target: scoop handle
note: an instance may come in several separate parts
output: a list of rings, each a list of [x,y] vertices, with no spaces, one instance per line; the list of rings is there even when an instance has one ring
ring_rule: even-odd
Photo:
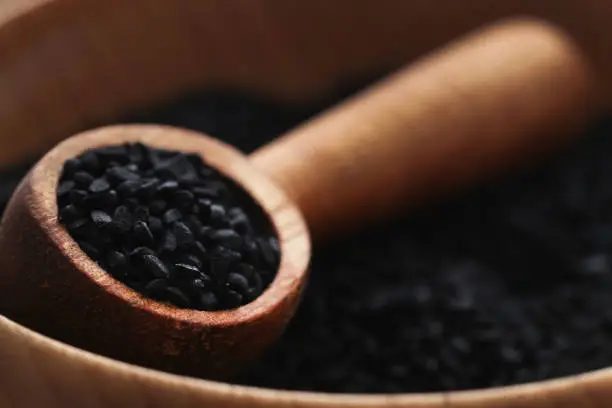
[[[297,128],[253,153],[252,162],[278,182],[301,209],[315,238],[347,230],[391,214],[397,210],[464,185],[554,145],[585,119],[593,98],[592,76],[590,68],[576,46],[557,28],[535,20],[514,20],[487,27],[406,68]]]

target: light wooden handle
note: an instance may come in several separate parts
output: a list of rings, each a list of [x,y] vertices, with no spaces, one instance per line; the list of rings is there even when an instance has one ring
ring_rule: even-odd
[[[591,91],[590,71],[581,55],[569,40],[555,28],[532,21],[521,20],[493,27],[472,35],[409,67],[345,103],[296,129],[277,141],[255,152],[251,159],[279,183],[302,210],[314,235],[341,231],[388,214],[409,202],[413,204],[486,175],[548,145],[558,144],[560,137],[584,118],[589,104]]]

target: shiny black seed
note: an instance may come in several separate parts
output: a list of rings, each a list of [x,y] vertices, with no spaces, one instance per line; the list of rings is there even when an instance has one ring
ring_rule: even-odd
[[[227,283],[232,289],[241,294],[246,294],[250,287],[249,283],[246,277],[240,274],[234,273],[230,273],[227,278]]]
[[[162,195],[169,195],[175,192],[179,189],[179,185],[177,181],[173,180],[169,180],[162,183],[157,186],[157,192]]]
[[[180,289],[176,287],[168,287],[164,294],[166,299],[175,305],[179,307],[186,308],[191,306],[191,302],[188,296]]]
[[[256,243],[261,255],[261,259],[264,261],[266,266],[272,268],[277,268],[277,253],[274,248],[274,247],[269,241],[262,238],[257,238]]]
[[[231,228],[243,234],[247,233],[247,232],[251,231],[251,227],[250,222],[246,214],[240,209],[236,208],[230,210],[229,215],[230,220],[229,224]]]
[[[216,310],[218,307],[218,300],[216,295],[212,292],[208,292],[201,294],[199,297],[199,307],[203,310]]]
[[[158,278],[170,279],[170,273],[168,269],[164,263],[156,256],[151,254],[146,254],[142,256],[143,267],[153,276]]]
[[[201,293],[209,289],[211,280],[207,276],[208,280],[199,277],[195,279],[193,279],[190,283],[190,285],[193,291]]]
[[[99,210],[95,210],[90,213],[90,216],[95,225],[100,228],[108,228],[113,220],[111,216],[105,212]]]
[[[137,180],[128,180],[120,183],[117,187],[117,191],[120,196],[125,197],[131,197],[135,195],[141,183]]]
[[[230,308],[235,308],[241,305],[243,301],[243,296],[239,293],[238,292],[231,289],[228,289],[223,292],[222,296],[222,300],[223,300],[225,305]]]
[[[147,224],[143,221],[137,221],[133,227],[133,233],[135,238],[139,243],[147,246],[151,246],[154,242],[154,238]]]
[[[146,206],[139,205],[134,209],[133,214],[133,218],[136,220],[142,221],[146,221],[148,220],[150,216],[149,210]]]
[[[202,266],[202,262],[199,258],[199,257],[193,254],[187,254],[185,255],[181,255],[178,259],[180,263],[182,263],[194,266],[200,270],[201,270]]]
[[[109,169],[106,173],[109,179],[116,182],[122,182],[130,180],[135,181],[141,178],[135,173],[122,166],[116,166]]]
[[[79,218],[75,220],[67,223],[67,227],[70,232],[73,233],[78,233],[82,228],[88,224],[88,219],[86,218]]]
[[[193,234],[189,228],[185,223],[178,221],[180,222],[175,222],[172,226],[172,232],[176,238],[177,246],[182,247],[188,246],[194,242],[194,238]]]
[[[85,170],[92,173],[97,173],[100,169],[100,163],[96,153],[91,151],[87,151],[80,156],[81,167]]]
[[[69,201],[76,205],[79,205],[84,203],[88,196],[87,192],[83,190],[73,190],[69,192]]]
[[[145,295],[150,296],[155,298],[159,298],[163,294],[164,294],[169,285],[168,280],[163,278],[157,278],[150,281],[144,286],[143,291]]]
[[[164,214],[162,219],[165,224],[173,224],[178,221],[182,219],[182,215],[180,211],[177,209],[173,208],[168,210],[167,210]]]
[[[149,228],[155,237],[159,237],[160,236],[164,233],[164,229],[162,221],[159,218],[155,217],[149,217],[149,219],[148,224]]]
[[[83,171],[79,171],[74,174],[73,179],[76,184],[80,187],[84,188],[88,188],[93,181],[94,181],[94,177],[89,173]]]
[[[160,249],[160,251],[165,252],[173,252],[176,250],[177,246],[177,242],[176,237],[173,233],[172,231],[165,231]]]
[[[113,207],[117,206],[118,200],[118,195],[116,191],[114,190],[108,190],[102,194],[101,198],[100,198],[102,205],[106,206],[106,208]]]
[[[118,232],[122,233],[126,233],[132,229],[133,221],[132,213],[130,211],[127,206],[121,205],[123,206],[118,206],[114,212],[113,216],[113,220],[114,226]]]
[[[197,187],[193,188],[193,193],[196,197],[200,198],[209,199],[216,199],[219,197],[219,193],[216,189],[212,188],[202,187]]]
[[[212,239],[218,244],[230,249],[234,249],[235,250],[241,248],[242,244],[242,239],[240,235],[236,232],[230,229],[221,229],[216,231],[212,235]]]
[[[90,257],[95,259],[100,257],[100,250],[93,244],[86,242],[81,242],[79,245],[84,252]]]
[[[175,155],[169,159],[165,160],[157,165],[155,167],[156,173],[159,173],[163,175],[170,175],[174,177],[172,178],[179,179],[193,180],[197,179],[197,175],[191,163],[185,156],[186,155]]]
[[[193,204],[195,199],[193,193],[187,190],[179,190],[172,194],[172,199],[177,207],[184,208],[190,208]]]
[[[113,161],[120,163],[125,163],[129,161],[129,157],[127,155],[127,150],[125,146],[109,146],[103,148],[97,149],[95,152],[100,160],[106,163]]]
[[[61,183],[60,184],[57,190],[57,194],[60,198],[70,193],[76,187],[76,183],[73,181],[68,180]]]
[[[163,200],[155,200],[150,203],[149,208],[151,214],[156,215],[162,215],[166,209],[167,207],[167,202]]]
[[[81,163],[79,159],[75,158],[71,158],[71,159],[66,160],[63,166],[63,170],[62,174],[66,177],[70,177],[74,175],[81,167]]]
[[[107,264],[111,269],[116,270],[122,270],[127,267],[127,258],[125,254],[116,250],[112,250],[107,253],[106,260]]]
[[[174,265],[175,270],[179,278],[195,279],[200,277],[200,270],[195,266],[188,264],[179,263]]]
[[[137,194],[142,198],[148,199],[152,197],[156,193],[157,187],[159,184],[159,180],[154,178],[152,179],[143,180],[139,186],[137,190]]]
[[[214,204],[210,206],[210,215],[211,221],[214,226],[223,226],[226,221],[225,217],[226,215],[225,209],[222,205]]]
[[[67,224],[68,224],[80,218],[81,217],[81,213],[77,207],[71,204],[61,209],[60,214],[60,219],[62,223]]]
[[[100,193],[106,191],[110,189],[110,185],[108,181],[104,178],[98,178],[93,181],[89,186],[89,191],[93,193]]]

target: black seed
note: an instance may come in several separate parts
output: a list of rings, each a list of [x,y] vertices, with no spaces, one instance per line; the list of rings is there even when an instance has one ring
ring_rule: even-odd
[[[109,169],[106,173],[109,179],[118,182],[122,182],[130,180],[133,181],[140,179],[138,175],[133,172],[122,166],[116,166]]]
[[[173,180],[169,180],[162,183],[157,186],[157,192],[162,195],[170,195],[175,192],[179,189],[179,185],[177,181]]]
[[[165,231],[160,249],[160,251],[165,252],[173,252],[176,250],[177,246],[177,241],[175,235],[170,231]]]
[[[186,155],[178,154],[171,158],[162,162],[155,166],[156,173],[159,173],[163,175],[172,175],[176,179],[186,179],[190,180],[197,179],[197,175],[191,163],[185,156]]]
[[[200,198],[209,199],[216,199],[219,197],[219,193],[216,189],[203,187],[195,187],[197,188],[193,188],[193,193],[196,197]]]
[[[76,158],[72,158],[67,160],[66,160],[63,166],[63,175],[69,177],[73,176],[79,169],[80,171],[81,164],[80,160]]]
[[[201,270],[202,266],[202,262],[200,260],[196,255],[191,254],[187,254],[185,255],[181,255],[179,258],[180,263],[182,263],[194,266],[200,270]]]
[[[239,293],[231,289],[227,289],[227,290],[223,292],[223,296],[222,297],[225,304],[230,308],[235,308],[241,305],[243,301],[243,296]]]
[[[230,249],[239,249],[242,245],[242,239],[240,235],[234,231],[230,229],[221,229],[216,231],[212,235],[212,239],[218,244]]]
[[[203,293],[199,298],[199,307],[203,310],[216,310],[218,307],[218,300],[215,294],[211,292],[206,292],[208,293]]]
[[[273,245],[268,241],[259,237],[256,242],[261,255],[261,259],[264,261],[266,266],[270,268],[277,268],[277,254],[275,250]]]
[[[114,207],[117,205],[118,201],[118,195],[116,191],[114,190],[111,190],[104,192],[101,197],[101,203],[108,208],[109,207]]]
[[[167,207],[167,203],[163,200],[155,200],[150,203],[149,208],[151,214],[155,215],[159,215],[163,214]]]
[[[95,210],[90,213],[90,215],[92,220],[97,227],[102,228],[108,228],[113,220],[111,216],[105,212],[103,211]]]
[[[142,260],[144,268],[153,276],[157,278],[161,278],[168,279],[170,278],[170,273],[166,266],[157,256],[150,254],[146,254],[142,256]]]
[[[143,180],[139,186],[137,190],[137,194],[142,198],[148,199],[152,197],[156,193],[157,187],[159,184],[159,180],[154,178],[152,179]]]
[[[86,191],[82,190],[73,190],[69,192],[69,201],[76,205],[79,205],[84,203],[88,196]]]
[[[225,217],[226,215],[225,208],[220,205],[214,204],[210,206],[210,215],[211,221],[214,226],[222,226],[224,225],[226,221]]]
[[[197,215],[193,214],[191,214],[186,218],[185,222],[192,232],[197,236],[202,227],[202,223]]]
[[[80,156],[81,167],[85,170],[92,173],[97,173],[100,169],[100,164],[96,153],[89,151],[87,151]]]
[[[121,182],[117,187],[117,191],[120,196],[125,197],[131,197],[135,195],[141,183],[137,180],[126,180],[128,181]]]
[[[183,291],[176,287],[168,287],[164,294],[166,299],[175,305],[179,307],[186,308],[191,306],[191,302],[189,298]]]
[[[199,269],[195,266],[188,264],[179,263],[174,265],[174,267],[178,277],[184,279],[192,279],[199,278],[201,273]]]
[[[241,233],[241,234],[245,234],[250,231],[251,231],[251,227],[249,219],[246,215],[242,210],[238,208],[234,208],[229,212],[230,222],[229,224],[231,228]]]
[[[93,181],[89,186],[89,191],[93,193],[100,193],[106,191],[110,189],[110,185],[108,181],[104,178],[98,178]]]
[[[154,241],[154,238],[147,224],[143,221],[137,221],[134,225],[133,230],[134,236],[139,243],[148,246],[152,245]]]
[[[81,212],[73,205],[71,204],[61,209],[60,214],[60,219],[62,223],[67,224],[68,224],[80,218],[81,216]]]
[[[194,195],[190,191],[184,190],[179,190],[172,194],[172,198],[176,206],[182,208],[189,208],[193,205],[194,201]]]
[[[197,278],[192,280],[190,283],[191,288],[194,292],[201,293],[205,291],[209,290],[211,280],[208,278],[207,280],[200,277]]]
[[[227,282],[230,288],[241,294],[246,294],[250,288],[249,282],[248,282],[247,278],[240,274],[234,273],[230,273],[227,278]]]
[[[106,257],[106,261],[110,269],[115,270],[122,270],[127,267],[127,259],[126,255],[120,252],[115,250],[110,250]]]
[[[193,234],[187,225],[180,221],[176,222],[172,225],[172,232],[176,238],[177,246],[182,247],[188,246],[194,242],[194,238]]]
[[[82,228],[88,224],[88,222],[87,218],[80,218],[66,224],[68,229],[71,233],[78,233]]]
[[[197,241],[196,240],[193,250],[194,250],[196,255],[201,259],[205,259],[207,257],[208,253],[208,252],[205,247],[201,242]]]
[[[96,150],[96,153],[99,159],[106,163],[111,161],[115,161],[123,164],[129,161],[129,159],[127,156],[127,150],[125,146],[110,146],[102,148]]]
[[[80,187],[84,188],[88,188],[90,184],[94,181],[94,177],[90,174],[86,172],[82,171],[77,171],[73,177],[74,182]]]
[[[172,208],[174,209],[170,209],[165,212],[162,219],[165,224],[173,224],[178,221],[182,219],[182,215],[180,211],[176,209]]]
[[[169,285],[168,280],[162,278],[158,278],[150,281],[144,286],[143,290],[145,295],[150,296],[155,298],[159,298],[163,294],[164,294]]]
[[[159,237],[163,235],[164,229],[162,221],[158,218],[154,217],[149,217],[149,221],[148,222],[149,228],[155,237]]]
[[[62,197],[73,191],[76,185],[75,182],[68,180],[70,181],[65,181],[60,184],[57,190],[57,196]]]
[[[82,242],[79,244],[81,248],[90,258],[95,258],[93,259],[99,258],[100,254],[100,252],[98,248],[94,245],[90,243],[86,242]]]
[[[114,213],[113,218],[114,227],[121,233],[125,233],[131,230],[133,223],[133,219],[132,215],[130,211],[126,206],[122,205],[122,206],[117,207]]]
[[[133,216],[134,220],[145,221],[149,219],[150,215],[149,210],[147,207],[139,205],[135,208],[133,212]]]

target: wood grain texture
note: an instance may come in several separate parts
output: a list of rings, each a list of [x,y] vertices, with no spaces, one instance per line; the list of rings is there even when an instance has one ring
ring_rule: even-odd
[[[255,90],[280,99],[305,100],[329,91],[338,81],[396,67],[468,30],[493,19],[517,13],[530,13],[554,20],[569,30],[592,58],[602,76],[601,89],[605,95],[612,89],[609,24],[611,12],[609,2],[594,0],[491,1],[483,0],[438,3],[426,0],[404,1],[336,0],[332,8],[327,0],[294,1],[264,0],[240,3],[210,0],[133,0],[129,6],[118,0],[2,0],[0,8],[0,134],[7,142],[0,153],[0,163],[12,163],[53,146],[56,142],[92,124],[101,123],[138,106],[153,104],[192,88],[220,84]],[[123,364],[53,341],[0,316],[0,407],[47,407],[224,407],[231,408],[262,407],[450,407],[459,408],[605,407],[610,405],[612,374],[608,369],[564,380],[479,392],[390,396],[331,395],[316,393],[279,392],[190,379]]]
[[[577,47],[554,27],[528,20],[520,20],[496,25],[467,37],[404,69],[257,151],[251,156],[254,163],[278,182],[302,211],[314,236],[337,234],[395,214],[400,209],[421,204],[424,199],[429,199],[533,158],[561,143],[563,138],[573,134],[593,110],[592,99],[594,94],[591,70]]]
[[[0,309],[6,316],[38,331],[70,344],[124,361],[173,372],[216,378],[223,378],[242,370],[278,337],[293,314],[301,294],[310,256],[310,247],[307,229],[298,211],[285,195],[250,165],[245,157],[232,148],[212,139],[192,132],[167,127],[134,125],[103,128],[66,140],[46,155],[22,182],[7,208],[0,231],[0,271],[0,292],[11,296],[0,296]],[[262,295],[252,302],[234,310],[207,312],[176,308],[144,297],[115,280],[81,250],[58,220],[56,194],[58,181],[64,161],[90,148],[139,141],[155,147],[202,154],[210,164],[244,187],[268,215],[277,232],[282,253],[280,265],[275,279]]]
[[[250,90],[285,100],[308,100],[329,92],[335,85],[396,68],[468,31],[497,19],[517,15],[533,15],[557,23],[571,33],[596,64],[602,94],[612,97],[612,57],[609,52],[612,39],[608,22],[612,19],[612,4],[598,0],[514,0],[493,2],[486,0],[445,1],[443,5],[429,0],[380,0],[336,0],[331,7],[328,0],[256,0],[238,3],[224,0],[130,0],[129,8],[123,0],[3,0],[0,4],[0,110],[0,135],[19,135],[10,150],[0,150],[0,163],[13,163],[52,147],[60,140],[89,126],[102,123],[143,105],[151,105],[199,87],[224,86]]]

